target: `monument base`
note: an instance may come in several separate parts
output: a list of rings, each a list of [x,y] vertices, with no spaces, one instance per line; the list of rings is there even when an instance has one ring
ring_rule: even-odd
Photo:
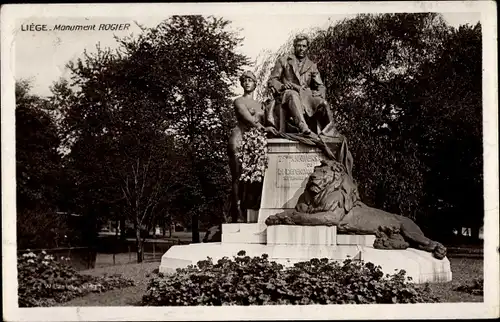
[[[451,281],[452,276],[449,259],[445,258],[441,260],[434,258],[431,253],[415,249],[397,250],[379,250],[373,248],[374,235],[345,235],[336,233],[336,227],[316,226],[288,226],[284,225],[270,226],[260,223],[222,224],[222,243],[208,243],[173,246],[163,255],[159,271],[163,273],[173,273],[178,268],[183,268],[189,265],[196,265],[198,261],[211,257],[214,262],[224,257],[233,258],[239,251],[244,250],[248,256],[254,257],[268,254],[269,260],[288,266],[315,258],[326,258],[341,262],[346,259],[359,259],[380,265],[385,274],[392,274],[397,270],[404,269],[415,283],[435,282],[446,282]]]
[[[163,273],[174,273],[177,268],[183,268],[189,265],[196,265],[198,261],[207,259],[208,256],[215,262],[219,259],[236,256],[239,251],[244,250],[248,256],[254,257],[269,254],[269,260],[291,267],[295,263],[309,260],[313,258],[327,258],[331,260],[342,261],[349,258],[358,259],[380,265],[384,274],[392,274],[397,270],[404,269],[415,283],[432,283],[449,282],[452,278],[449,259],[445,258],[441,260],[433,258],[431,253],[414,249],[398,250],[377,250],[370,246],[352,245],[337,245],[336,247],[319,245],[273,245],[226,243],[207,243],[203,244],[196,244],[173,246],[163,255],[159,271]]]

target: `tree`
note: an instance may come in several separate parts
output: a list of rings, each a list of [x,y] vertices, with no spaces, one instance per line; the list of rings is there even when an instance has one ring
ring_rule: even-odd
[[[175,16],[152,29],[146,29],[138,37],[118,39],[119,48],[115,51],[98,47],[95,54],[85,53],[84,58],[68,65],[73,74],[71,86],[75,87],[73,95],[68,95],[67,85],[59,83],[53,100],[69,107],[61,110],[68,153],[67,157],[68,167],[75,170],[75,206],[92,218],[107,218],[121,209],[134,224],[138,249],[138,261],[143,260],[141,229],[147,230],[166,213],[188,213],[192,217],[193,241],[199,242],[198,221],[199,213],[219,214],[223,207],[228,185],[224,183],[227,177],[225,153],[226,140],[231,126],[230,86],[238,74],[240,66],[245,62],[244,57],[233,52],[239,40],[230,32],[225,30],[228,22],[217,18],[196,16]]]
[[[418,78],[421,91],[419,96],[423,98],[420,105],[418,128],[421,148],[424,152],[425,161],[429,166],[430,170],[426,180],[427,205],[429,209],[440,209],[440,211],[429,211],[428,221],[435,222],[434,227],[439,227],[435,234],[443,234],[441,227],[446,227],[445,231],[451,232],[451,228],[472,227],[474,238],[479,239],[479,230],[483,223],[484,208],[483,203],[482,112],[482,57],[481,24],[473,26],[465,25],[451,30],[435,63],[424,66]]]
[[[98,46],[96,55],[86,54],[84,59],[69,65],[73,73],[73,82],[79,89],[74,95],[71,107],[64,112],[64,128],[68,142],[74,141],[67,157],[68,167],[75,170],[74,190],[76,203],[72,206],[77,208],[89,218],[90,229],[94,230],[103,219],[109,218],[118,219],[127,218],[133,223],[136,233],[138,263],[143,260],[143,244],[145,236],[140,231],[149,231],[155,217],[172,195],[170,189],[176,184],[175,175],[179,159],[174,152],[172,137],[165,133],[164,122],[158,104],[146,95],[138,99],[141,88],[125,86],[123,80],[133,76],[138,70],[129,68],[132,64],[128,56],[123,57],[108,50],[101,50]]]
[[[25,80],[16,82],[16,170],[17,192],[17,203],[18,211],[22,212],[26,209],[47,208],[55,208],[57,203],[57,183],[58,171],[60,164],[60,157],[57,151],[59,144],[57,129],[48,112],[50,107],[46,99],[29,93],[31,88],[30,82]]]
[[[50,105],[48,100],[30,93],[31,83],[27,80],[20,80],[15,83],[16,107],[15,111],[16,123],[16,188],[17,210],[17,243],[19,249],[32,248],[46,248],[64,245],[68,240],[63,239],[65,235],[70,235],[68,226],[64,217],[57,214],[60,193],[58,182],[61,172],[61,159],[57,150],[60,144],[56,125],[50,114]]]
[[[228,194],[229,182],[226,153],[227,139],[233,123],[233,117],[230,99],[233,95],[231,85],[235,83],[243,65],[248,64],[247,58],[235,52],[242,39],[228,29],[230,22],[221,18],[197,16],[174,16],[158,26],[144,33],[137,42],[121,42],[126,46],[138,48],[137,53],[138,57],[137,62],[147,65],[147,72],[139,78],[153,95],[164,104],[167,117],[171,120],[170,130],[175,133],[178,144],[183,146],[187,155],[193,177],[186,195],[189,201],[186,205],[192,205],[191,209],[186,209],[192,216],[193,242],[199,242],[198,223],[200,214],[205,213],[210,218],[219,217]]]

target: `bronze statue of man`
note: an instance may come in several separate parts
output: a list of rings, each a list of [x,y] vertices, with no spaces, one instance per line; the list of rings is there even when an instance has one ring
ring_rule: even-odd
[[[282,108],[284,108],[288,116],[292,118],[293,124],[299,131],[299,133],[307,135],[313,132],[319,134],[323,134],[333,129],[333,116],[328,103],[325,98],[326,93],[326,89],[321,79],[316,63],[312,62],[307,56],[309,44],[309,38],[302,34],[295,37],[294,42],[294,53],[279,58],[276,63],[271,73],[268,84]]]

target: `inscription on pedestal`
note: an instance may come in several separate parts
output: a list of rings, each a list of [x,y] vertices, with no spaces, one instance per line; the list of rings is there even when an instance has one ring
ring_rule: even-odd
[[[299,197],[303,192],[310,174],[314,171],[314,167],[320,164],[326,157],[320,149],[314,146],[309,146],[298,142],[285,139],[268,139],[268,155],[269,159],[268,166],[264,176],[261,203],[257,222],[264,223],[267,217],[281,212],[287,209],[293,209],[297,203]],[[336,145],[333,153],[338,154]]]
[[[294,154],[282,155],[278,155],[277,166],[276,188],[287,188],[292,187],[296,188],[301,187],[306,178],[314,171],[314,167],[320,164],[322,159],[319,155],[307,153],[292,153]]]

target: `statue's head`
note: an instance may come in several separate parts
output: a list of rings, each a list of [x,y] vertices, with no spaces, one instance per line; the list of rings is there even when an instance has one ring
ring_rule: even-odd
[[[338,208],[343,208],[346,215],[360,199],[357,187],[353,179],[347,172],[345,166],[341,163],[334,160],[326,160],[314,168],[314,172],[309,177],[304,193],[308,193],[312,200],[309,206],[305,203],[301,205],[298,203],[295,209],[303,209],[299,211],[316,211],[322,209],[321,211],[333,211]],[[312,203],[315,207],[308,208]]]
[[[322,191],[328,188],[333,189],[338,189],[342,182],[343,178],[346,173],[345,168],[342,164],[336,161],[332,160],[322,160],[320,165],[319,165],[314,168],[314,172],[310,176],[306,188],[309,192],[313,194],[317,194]]]
[[[246,92],[252,92],[254,91],[256,87],[257,79],[254,73],[250,71],[245,71],[240,77],[240,83],[243,88]]]
[[[296,57],[300,59],[306,57],[309,46],[309,38],[307,35],[303,34],[298,34],[294,39],[293,46],[294,44],[294,52]]]

